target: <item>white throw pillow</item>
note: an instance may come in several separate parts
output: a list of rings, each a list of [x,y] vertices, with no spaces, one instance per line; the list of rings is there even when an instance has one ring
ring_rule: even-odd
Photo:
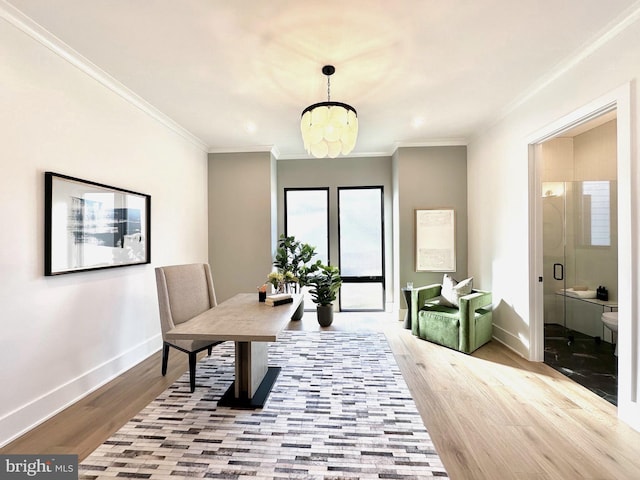
[[[473,288],[473,277],[468,278],[460,282],[458,282],[447,274],[444,274],[442,285],[440,304],[446,306],[459,308],[459,298],[471,293]]]

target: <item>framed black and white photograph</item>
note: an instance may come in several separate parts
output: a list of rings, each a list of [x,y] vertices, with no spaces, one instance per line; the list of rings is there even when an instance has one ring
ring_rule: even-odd
[[[450,208],[445,209],[415,209],[415,257],[416,263],[415,268],[416,272],[456,272],[455,217],[455,211]]]
[[[150,263],[150,209],[151,197],[148,195],[51,172],[45,172],[45,275],[49,276],[75,272]]]

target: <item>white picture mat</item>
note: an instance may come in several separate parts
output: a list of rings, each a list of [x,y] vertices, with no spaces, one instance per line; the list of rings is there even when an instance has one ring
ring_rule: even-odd
[[[63,177],[51,176],[51,270],[53,274],[82,270],[142,263],[146,263],[148,258],[146,237],[147,217],[147,196],[140,194],[131,193]]]
[[[416,263],[415,268],[417,272],[425,271],[444,272],[454,272],[456,268],[455,227],[455,211],[451,209],[415,209],[415,255]]]

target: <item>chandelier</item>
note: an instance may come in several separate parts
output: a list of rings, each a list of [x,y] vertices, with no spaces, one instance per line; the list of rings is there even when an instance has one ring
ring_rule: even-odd
[[[328,156],[335,159],[339,154],[348,155],[353,149],[356,142],[358,130],[358,122],[356,110],[348,104],[330,101],[330,77],[335,71],[335,66],[327,65],[322,68],[322,73],[327,76],[327,101],[313,104],[303,110],[301,120],[301,130],[305,150],[314,157],[321,158]]]

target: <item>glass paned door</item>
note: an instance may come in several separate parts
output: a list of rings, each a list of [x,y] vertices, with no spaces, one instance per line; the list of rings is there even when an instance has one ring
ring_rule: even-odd
[[[383,220],[383,188],[379,186],[373,187],[338,187],[339,247],[339,263],[343,284],[340,293],[340,310],[345,311],[377,311],[384,310],[384,253]]]
[[[327,264],[329,257],[329,188],[289,188],[284,190],[285,196],[285,236],[295,236],[296,240],[316,247],[316,255],[312,261],[321,260],[323,264]]]
[[[316,254],[311,261],[321,260],[323,264],[328,264],[329,254],[329,188],[288,188],[284,190],[285,236],[293,236],[299,241],[316,247]],[[315,306],[309,293],[310,287],[304,287],[302,291],[304,298],[305,310],[313,310]]]

